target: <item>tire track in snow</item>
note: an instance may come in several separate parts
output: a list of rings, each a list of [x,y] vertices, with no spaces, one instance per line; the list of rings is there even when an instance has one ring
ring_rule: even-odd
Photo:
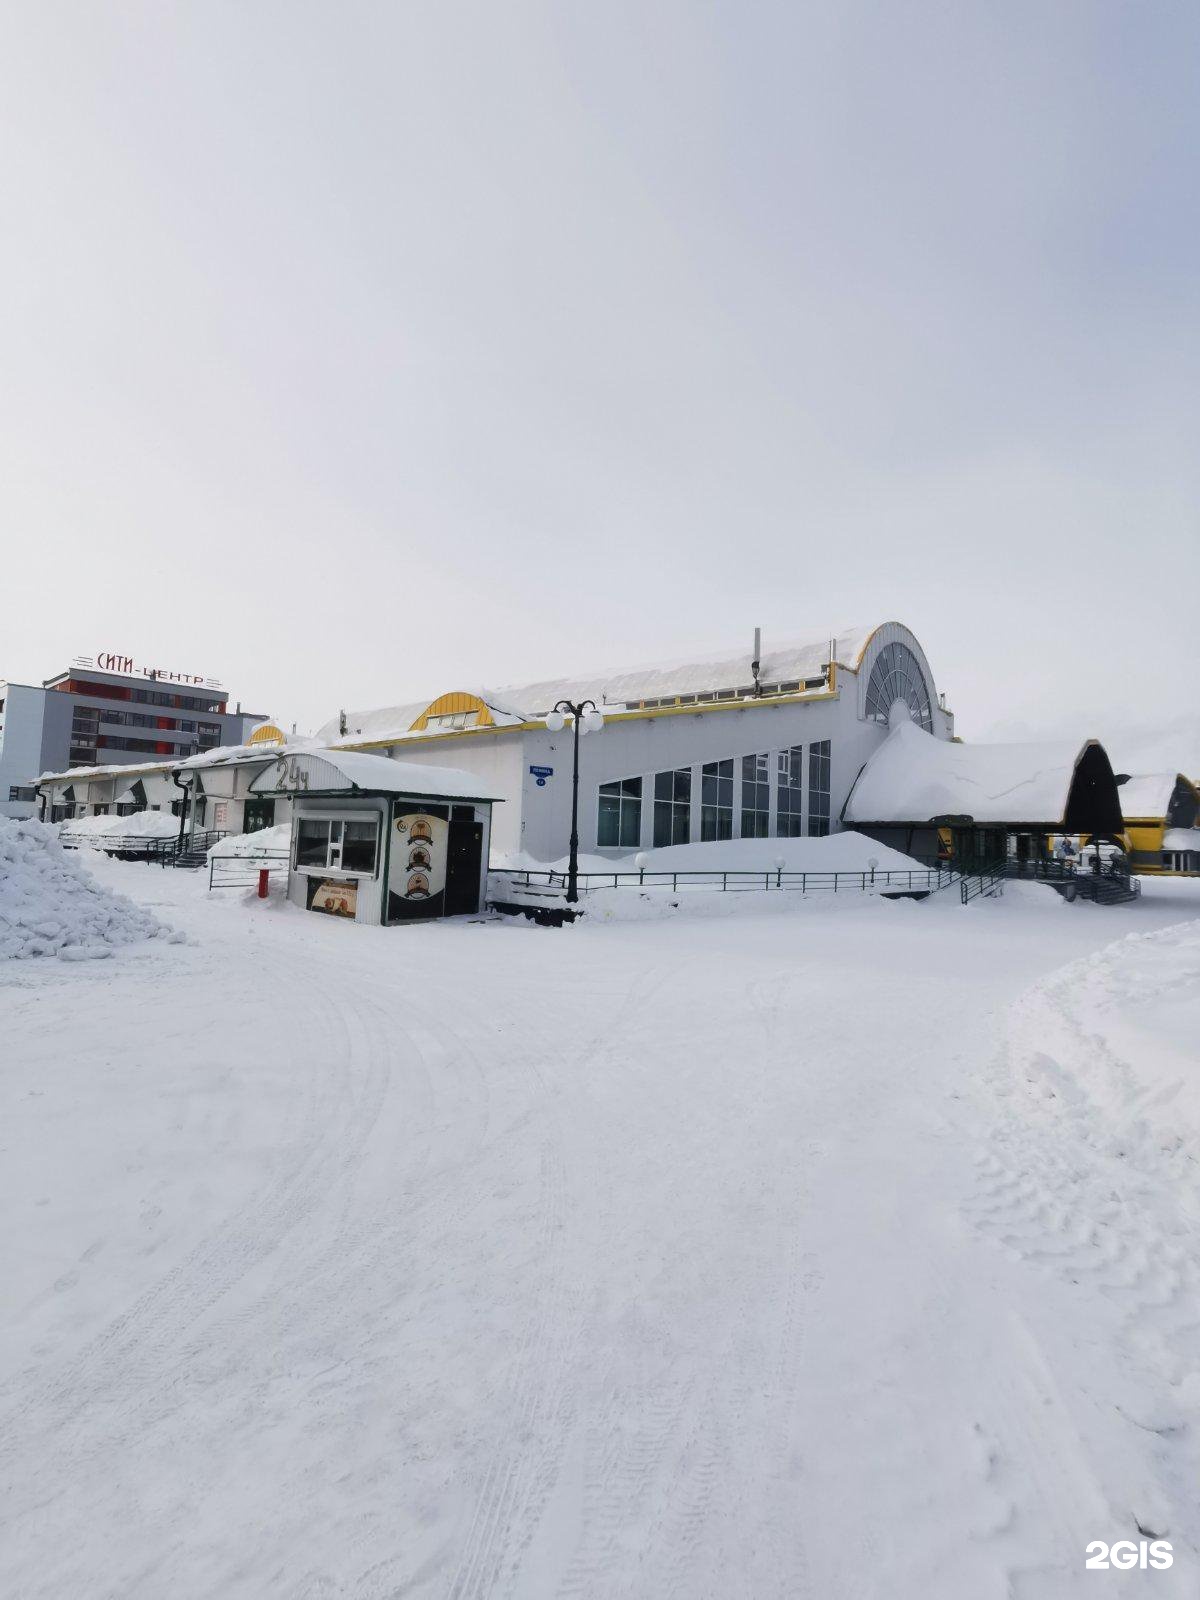
[[[281,1169],[87,1345],[81,1353],[7,1414],[0,1461],[16,1461],[41,1436],[38,1477],[48,1474],[48,1451],[77,1460],[108,1452],[151,1419],[181,1404],[182,1395],[170,1396],[176,1377],[198,1347],[185,1341],[186,1332],[303,1220],[339,1173],[354,1164],[379,1109],[387,1068],[359,1016],[339,1006],[334,991],[323,993],[324,1008],[309,1014],[315,984],[295,977],[295,962],[265,957],[266,977],[284,1001],[292,994],[297,1017],[303,1016],[307,1050],[298,1052],[323,1070],[310,1069],[303,1126]],[[323,1037],[322,1049],[313,1051],[313,1033]],[[337,1118],[339,1097],[346,1117]],[[359,1068],[357,1092],[352,1078]]]

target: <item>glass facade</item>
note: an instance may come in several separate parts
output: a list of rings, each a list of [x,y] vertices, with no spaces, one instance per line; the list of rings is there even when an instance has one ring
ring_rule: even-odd
[[[830,740],[813,743],[809,748],[808,815],[808,833],[812,836],[828,835],[830,828],[831,755]]]
[[[691,770],[685,767],[656,774],[654,781],[653,843],[656,848],[690,842]]]
[[[742,757],[741,824],[741,838],[766,838],[769,834],[770,763],[768,753]]]
[[[734,761],[729,759],[702,765],[701,810],[701,838],[705,841],[731,838],[733,830],[733,795]]]
[[[778,753],[777,764],[777,825],[776,832],[779,837],[799,837],[803,831],[802,745],[796,745]]]
[[[601,785],[599,791],[597,830],[597,846],[609,848],[637,848],[640,842],[642,779],[638,777],[619,780]]]

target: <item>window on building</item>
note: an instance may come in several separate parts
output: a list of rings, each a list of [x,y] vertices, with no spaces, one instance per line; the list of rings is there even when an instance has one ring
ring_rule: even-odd
[[[474,727],[478,721],[479,713],[477,709],[433,715],[426,718],[426,729],[436,731],[451,731]]]
[[[689,842],[690,833],[691,769],[686,767],[656,774],[654,781],[654,824],[653,841],[656,848]]]
[[[378,825],[374,818],[364,821],[346,821],[342,826],[342,841],[341,864],[345,870],[374,873],[377,847]]]
[[[873,665],[868,683],[865,705],[865,716],[869,719],[887,723],[892,705],[898,699],[906,703],[911,711],[913,720],[928,731],[932,731],[932,717],[930,697],[921,668],[914,654],[901,642],[892,642],[881,649]]]
[[[808,834],[814,836],[828,835],[830,829],[831,754],[830,740],[813,743],[809,749],[808,816]]]
[[[197,733],[198,742],[201,749],[216,747],[220,742],[220,727],[218,723],[199,722]]]
[[[777,833],[778,837],[800,837],[803,831],[802,745],[797,745],[777,753]]]
[[[636,848],[640,842],[642,781],[639,776],[600,785],[598,802],[597,843],[599,847]]]
[[[20,802],[34,802],[37,797],[36,787],[22,786],[10,786],[9,791],[9,803]]]
[[[352,820],[302,818],[297,823],[296,865],[374,874],[378,850],[378,819]]]
[[[733,818],[733,758],[705,764],[702,768],[701,803],[701,838],[705,841],[731,838]]]
[[[297,823],[296,866],[328,866],[330,822],[303,818]]]
[[[742,757],[741,838],[766,838],[769,833],[769,797],[770,791],[769,754],[763,753]]]

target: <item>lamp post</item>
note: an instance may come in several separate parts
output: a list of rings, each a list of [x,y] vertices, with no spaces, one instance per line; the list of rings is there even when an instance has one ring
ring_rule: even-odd
[[[578,703],[562,698],[546,717],[546,727],[552,732],[560,732],[565,725],[567,716],[573,719],[573,750],[571,824],[566,900],[572,904],[578,901],[578,801],[579,779],[579,740],[583,734],[600,731],[603,727],[603,716],[592,699],[585,699]]]

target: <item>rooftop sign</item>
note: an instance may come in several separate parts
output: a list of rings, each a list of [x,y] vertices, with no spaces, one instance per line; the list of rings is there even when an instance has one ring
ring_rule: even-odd
[[[216,688],[223,687],[218,680],[161,668],[153,668],[135,663],[133,658],[123,654],[106,651],[98,654],[95,658],[75,657],[71,665],[76,668],[90,668],[117,675],[147,678],[151,680]]]

